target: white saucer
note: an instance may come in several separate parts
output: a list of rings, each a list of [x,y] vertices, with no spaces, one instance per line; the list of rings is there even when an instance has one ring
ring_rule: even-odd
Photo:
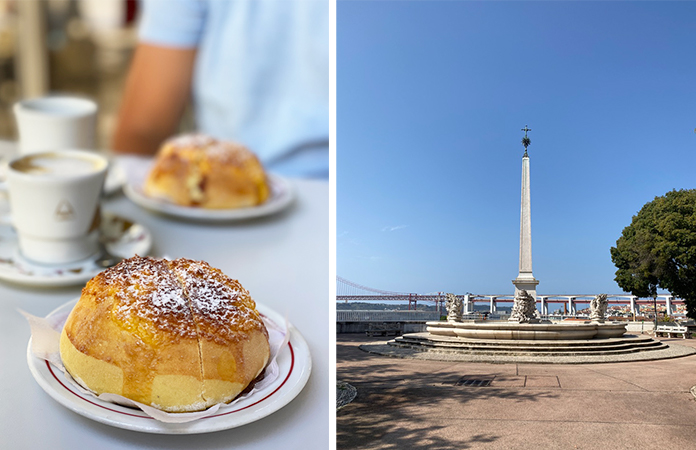
[[[30,370],[37,383],[53,398],[68,409],[92,420],[116,427],[137,431],[162,434],[189,434],[204,433],[233,428],[258,420],[269,415],[285,406],[299,394],[308,380],[311,370],[311,359],[307,343],[297,329],[288,322],[289,342],[280,351],[277,358],[279,369],[279,377],[269,386],[232,405],[221,407],[216,414],[187,423],[164,423],[156,420],[137,409],[130,408],[107,402],[83,394],[73,387],[61,371],[54,368],[46,361],[33,356],[31,352],[31,338],[27,350],[27,359]],[[276,323],[285,323],[284,318],[273,310],[257,302],[257,307],[260,313]],[[73,300],[61,306],[49,314],[47,318],[62,316],[63,323],[77,301]]]
[[[114,159],[110,161],[106,177],[104,182],[103,191],[104,195],[111,195],[115,193],[125,185],[127,180],[127,176],[123,168],[118,164],[117,160]]]
[[[142,182],[136,184],[130,179],[123,187],[123,191],[128,198],[140,206],[156,212],[182,218],[204,221],[227,221],[242,220],[270,215],[285,209],[294,200],[294,191],[289,180],[277,175],[267,174],[268,180],[271,190],[271,194],[267,201],[260,205],[249,207],[217,210],[175,205],[165,200],[151,197],[145,194],[142,189]]]
[[[83,284],[104,269],[95,264],[98,254],[85,260],[63,265],[44,265],[31,262],[22,257],[18,248],[17,236],[12,226],[6,223],[0,223],[0,280],[25,285],[47,287],[67,286]],[[112,254],[126,258],[138,255],[145,256],[151,248],[152,242],[152,235],[144,226],[132,222],[122,217],[109,213],[103,213],[100,227],[107,248]]]

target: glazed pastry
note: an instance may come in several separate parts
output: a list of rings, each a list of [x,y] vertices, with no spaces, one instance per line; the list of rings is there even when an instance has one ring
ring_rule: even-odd
[[[145,181],[144,192],[151,197],[160,198],[182,206],[194,206],[210,209],[224,209],[254,206],[265,202],[269,196],[270,191],[264,170],[258,159],[252,152],[242,145],[218,140],[202,134],[191,134],[176,137],[165,142],[155,158],[155,162]]]
[[[168,260],[137,256],[126,260],[92,278],[83,289],[81,297],[68,318],[61,335],[60,351],[64,366],[77,382],[97,394],[114,393],[168,412],[182,412],[203,410],[218,403],[231,401],[262,373],[270,357],[268,333],[249,293],[236,281],[204,262],[185,259]]]

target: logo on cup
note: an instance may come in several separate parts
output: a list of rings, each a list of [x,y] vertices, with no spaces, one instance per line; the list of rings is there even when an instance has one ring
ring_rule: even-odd
[[[66,221],[73,220],[75,215],[74,209],[70,203],[66,200],[61,200],[58,205],[55,211],[54,215],[57,221]]]

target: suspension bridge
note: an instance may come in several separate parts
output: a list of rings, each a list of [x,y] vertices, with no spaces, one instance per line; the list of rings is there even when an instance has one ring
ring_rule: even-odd
[[[426,293],[413,293],[389,291],[368,287],[337,276],[336,302],[354,302],[383,303],[395,302],[408,303],[408,310],[417,310],[418,303],[435,305],[437,311],[444,311],[444,303],[446,299],[445,291]],[[634,315],[640,315],[640,306],[647,306],[649,312],[656,310],[663,312],[667,315],[673,315],[676,311],[678,305],[684,305],[683,300],[676,298],[669,294],[659,294],[656,299],[650,298],[640,298],[623,292],[622,294],[608,294],[608,302],[610,306],[615,305],[629,306],[630,312]],[[561,294],[537,295],[537,307],[543,315],[549,315],[549,304],[563,305],[564,313],[571,315],[577,314],[577,305],[588,304],[597,294]],[[464,305],[465,313],[472,313],[476,304],[487,304],[489,313],[496,313],[499,304],[512,304],[514,300],[514,294],[482,294],[464,293],[466,294],[454,294],[461,299]]]

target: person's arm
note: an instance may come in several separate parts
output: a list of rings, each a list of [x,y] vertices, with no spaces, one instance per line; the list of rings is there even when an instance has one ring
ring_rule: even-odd
[[[139,44],[133,58],[119,112],[117,125],[112,146],[116,153],[154,154],[163,141],[176,133],[182,116],[191,96],[192,77],[196,50],[155,46],[146,44]]]

